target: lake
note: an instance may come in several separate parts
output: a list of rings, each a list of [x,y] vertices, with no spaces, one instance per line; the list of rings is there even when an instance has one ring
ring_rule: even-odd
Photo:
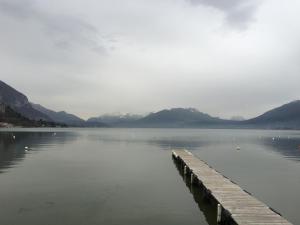
[[[216,224],[216,207],[204,201],[200,193],[185,182],[171,157],[171,150],[186,148],[262,201],[279,212],[292,223],[300,225],[300,131],[237,130],[172,129],[29,129],[13,129],[0,129],[0,225],[92,225],[96,224],[115,225],[149,225]]]

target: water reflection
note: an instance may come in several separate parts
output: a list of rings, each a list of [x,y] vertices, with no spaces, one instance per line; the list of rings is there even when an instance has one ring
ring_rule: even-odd
[[[197,204],[199,209],[203,214],[205,216],[206,222],[210,225],[217,225],[217,219],[216,221],[217,215],[217,206],[214,202],[204,196],[202,188],[199,185],[195,184],[191,184],[190,179],[187,178],[184,174],[183,168],[173,159],[173,161],[179,173],[190,192],[193,196],[194,200]]]
[[[280,154],[287,158],[300,161],[300,142],[299,133],[287,131],[275,131],[253,130],[207,130],[185,129],[107,129],[105,130],[97,130],[87,134],[87,139],[94,141],[99,141],[103,143],[123,143],[130,144],[132,143],[152,145],[158,147],[163,150],[180,149],[184,148],[192,151],[196,150],[200,150],[214,146],[214,148],[222,150],[226,148],[236,149],[242,146],[256,144],[263,147],[266,149]]]
[[[184,149],[195,150],[201,147],[208,146],[210,143],[208,141],[196,140],[189,140],[177,138],[178,139],[166,139],[168,140],[160,139],[156,139],[150,140],[149,139],[148,144],[157,146],[164,150],[177,149]]]
[[[300,161],[300,138],[279,137],[273,138],[275,137],[269,137],[267,138],[263,138],[260,143],[267,147],[267,149],[273,151],[282,155],[286,158],[291,159],[296,161]]]
[[[51,146],[54,142],[55,145],[60,144],[65,144],[68,142],[76,140],[78,135],[75,133],[57,132],[0,132],[0,173],[3,173],[6,169],[10,168],[15,165],[20,161],[24,159],[27,153],[31,151],[37,151],[42,149],[42,147]]]
[[[101,130],[95,131],[86,135],[87,139],[92,141],[96,141],[106,143],[114,143],[114,142],[118,143],[122,142],[125,143],[132,143],[152,145],[158,147],[163,150],[169,150],[175,148],[183,149],[183,148],[195,150],[206,145],[213,144],[210,140],[203,138],[198,135],[194,137],[190,137],[188,134],[182,133],[179,135],[173,136],[174,130],[155,129],[157,130],[149,129],[140,130],[132,129],[125,130],[123,129],[111,129],[105,131]],[[118,131],[116,136],[116,130]]]

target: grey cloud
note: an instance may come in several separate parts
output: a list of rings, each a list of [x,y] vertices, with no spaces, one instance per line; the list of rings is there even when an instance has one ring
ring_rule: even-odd
[[[27,19],[31,17],[31,16],[35,14],[35,11],[33,6],[33,2],[25,1],[20,1],[10,0],[12,1],[5,0],[1,0],[0,3],[0,11],[5,14],[7,14],[18,19]]]
[[[298,28],[300,24],[299,15],[300,3],[296,0],[282,7],[282,0],[265,1],[261,0],[129,0],[101,0],[97,1],[71,0],[0,0],[0,55],[1,79],[27,95],[31,101],[39,103],[55,110],[66,110],[86,118],[109,112],[142,113],[175,107],[193,107],[216,116],[229,118],[233,115],[241,115],[249,118],[281,104],[299,98],[299,42],[300,32]],[[220,29],[221,22],[229,24],[225,29]],[[255,17],[255,23],[251,22]]]
[[[75,46],[89,48],[89,49],[98,53],[105,53],[105,48],[98,43],[99,34],[97,29],[93,26],[85,21],[69,15],[53,14],[42,10],[38,6],[35,1],[29,0],[0,0],[0,12],[3,14],[11,17],[25,22],[30,20],[39,24],[43,27],[42,28],[48,37],[50,37],[54,44],[54,46],[60,49],[66,50],[70,49]]]
[[[253,16],[258,6],[258,1],[254,0],[187,0],[191,3],[195,5],[199,5],[199,4],[215,8],[224,12],[226,17],[226,21],[237,28],[241,29],[245,29],[249,23],[249,22],[253,20]]]

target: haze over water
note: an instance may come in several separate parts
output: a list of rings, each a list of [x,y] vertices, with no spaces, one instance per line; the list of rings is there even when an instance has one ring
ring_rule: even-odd
[[[215,207],[201,201],[201,195],[194,189],[192,194],[176,167],[171,157],[171,150],[186,148],[262,201],[277,211],[294,224],[300,224],[299,208],[300,200],[298,193],[300,189],[300,131],[222,130],[184,129],[31,129],[13,129],[0,131],[0,225],[39,225],[70,224],[74,225],[85,224],[104,224],[108,225],[125,224],[137,225],[144,224],[192,224],[215,224]]]

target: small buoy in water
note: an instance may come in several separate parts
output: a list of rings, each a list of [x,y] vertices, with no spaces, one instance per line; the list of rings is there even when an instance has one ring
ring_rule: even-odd
[[[240,150],[240,147],[238,146],[237,145],[236,150]]]
[[[29,151],[29,147],[27,146],[24,147],[26,152]]]
[[[275,138],[275,137],[273,137],[272,139],[274,142]]]
[[[12,135],[12,138],[15,139],[16,138],[15,135]]]

